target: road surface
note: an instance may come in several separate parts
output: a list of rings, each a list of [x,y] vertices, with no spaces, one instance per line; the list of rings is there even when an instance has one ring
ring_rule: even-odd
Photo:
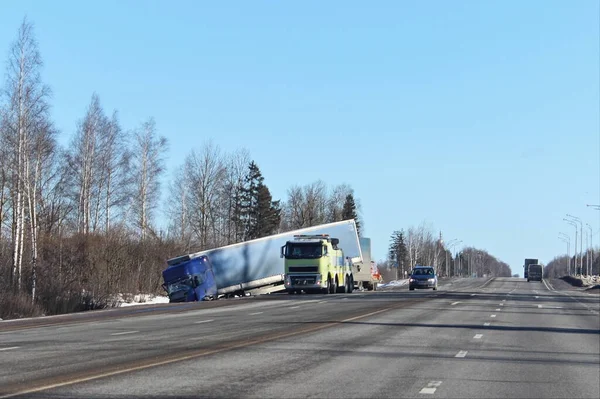
[[[329,295],[276,295],[212,302],[156,305],[50,318],[0,322],[0,397],[43,398],[343,398],[600,398],[600,296],[576,290],[554,290],[552,285],[515,278],[489,279],[464,279],[441,285],[438,291],[408,291],[407,287],[382,291]]]

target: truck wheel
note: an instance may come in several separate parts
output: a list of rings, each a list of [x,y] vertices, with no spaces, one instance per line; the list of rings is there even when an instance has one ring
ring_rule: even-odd
[[[373,289],[373,291],[376,291],[377,289],[377,284],[375,281],[372,285]]]
[[[349,280],[349,287],[348,292],[351,293],[353,292],[354,288],[354,281],[352,277],[350,277]]]
[[[329,289],[329,293],[331,294],[335,294],[337,291],[337,284],[334,282],[337,280],[331,279],[330,280]]]

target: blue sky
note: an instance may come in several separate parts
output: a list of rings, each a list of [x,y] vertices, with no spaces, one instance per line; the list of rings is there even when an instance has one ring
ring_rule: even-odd
[[[566,1],[326,1],[220,1],[173,1],[33,2],[0,2],[0,55],[5,56],[25,14],[34,24],[45,65],[42,78],[53,88],[53,117],[65,144],[96,91],[107,113],[117,108],[124,129],[134,128],[151,115],[156,119],[158,131],[169,139],[168,176],[191,149],[212,138],[225,152],[246,147],[260,167],[275,198],[283,198],[291,184],[305,184],[321,179],[329,184],[351,183],[362,205],[366,235],[372,238],[375,258],[385,258],[391,231],[426,221],[449,238],[487,250],[519,272],[525,257],[536,257],[546,262],[567,249],[557,237],[560,230],[573,236],[573,228],[561,220],[569,212],[600,230],[600,213],[585,206],[600,203],[599,2],[590,0]]]

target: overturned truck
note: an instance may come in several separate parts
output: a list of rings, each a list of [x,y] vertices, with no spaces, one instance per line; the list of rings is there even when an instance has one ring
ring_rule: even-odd
[[[163,271],[163,286],[169,297],[170,302],[182,302],[210,300],[225,296],[269,293],[286,290],[285,283],[284,259],[281,255],[281,249],[288,242],[296,239],[298,235],[311,235],[326,234],[344,243],[345,255],[357,261],[362,260],[355,221],[351,219],[292,231],[177,257],[167,261],[168,268]]]

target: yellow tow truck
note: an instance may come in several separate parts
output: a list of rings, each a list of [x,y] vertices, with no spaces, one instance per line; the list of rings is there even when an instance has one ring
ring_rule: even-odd
[[[354,281],[352,271],[352,262],[344,257],[343,250],[338,247],[339,239],[330,237],[327,233],[316,235],[295,235],[293,240],[287,241],[285,245],[281,247],[281,256],[284,260],[285,277],[284,282],[286,291],[291,294],[300,293],[324,293],[328,294],[341,293],[352,293],[354,286]]]

